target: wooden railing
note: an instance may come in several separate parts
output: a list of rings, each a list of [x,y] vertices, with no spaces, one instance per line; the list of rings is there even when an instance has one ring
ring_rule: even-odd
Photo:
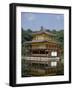
[[[52,60],[59,61],[60,58],[58,57],[54,57],[50,58],[46,57],[23,57],[21,58],[25,60],[29,60],[40,61],[47,61],[51,60],[52,62]]]
[[[32,56],[49,56],[46,54],[32,54]]]

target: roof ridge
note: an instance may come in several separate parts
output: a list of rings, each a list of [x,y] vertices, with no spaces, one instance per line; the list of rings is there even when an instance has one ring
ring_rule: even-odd
[[[44,31],[38,31],[31,34],[38,34],[45,33],[51,35],[56,36],[56,35],[50,32]]]

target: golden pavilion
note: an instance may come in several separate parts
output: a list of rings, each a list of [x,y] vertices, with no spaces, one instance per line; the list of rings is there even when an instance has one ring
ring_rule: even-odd
[[[61,50],[60,45],[56,40],[56,35],[50,32],[47,32],[45,29],[44,31],[41,27],[42,30],[32,33],[32,37],[33,37],[32,41],[29,41],[25,42],[26,46],[26,49],[28,46],[29,51],[29,55],[24,56],[26,57],[21,57],[24,59],[25,58],[27,64],[30,66],[29,71],[30,75],[35,76],[51,75],[56,75],[57,71],[58,71],[58,67],[61,63],[61,57],[60,59],[61,55]]]

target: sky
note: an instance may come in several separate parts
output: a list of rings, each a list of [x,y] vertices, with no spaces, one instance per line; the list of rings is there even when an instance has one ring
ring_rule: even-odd
[[[30,29],[33,31],[39,31],[41,26],[43,26],[43,28],[53,30],[54,29],[59,30],[64,29],[64,15],[62,14],[58,14],[44,13],[36,13],[26,12],[22,12],[21,15],[21,27],[25,29],[25,30]]]

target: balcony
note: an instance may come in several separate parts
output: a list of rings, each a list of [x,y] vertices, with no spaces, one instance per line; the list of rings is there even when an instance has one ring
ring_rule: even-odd
[[[45,47],[41,46],[37,47],[39,46],[35,47],[33,47],[31,48],[35,50],[36,49],[47,49],[47,47],[43,46]]]
[[[44,56],[42,57],[47,56],[49,55],[46,54],[30,54],[33,56],[37,56],[35,57],[40,56],[38,57]]]
[[[44,57],[28,57],[26,56],[21,58],[25,60],[36,61],[46,61],[44,62],[49,61],[59,61],[60,58],[58,57],[50,57],[52,58]]]

